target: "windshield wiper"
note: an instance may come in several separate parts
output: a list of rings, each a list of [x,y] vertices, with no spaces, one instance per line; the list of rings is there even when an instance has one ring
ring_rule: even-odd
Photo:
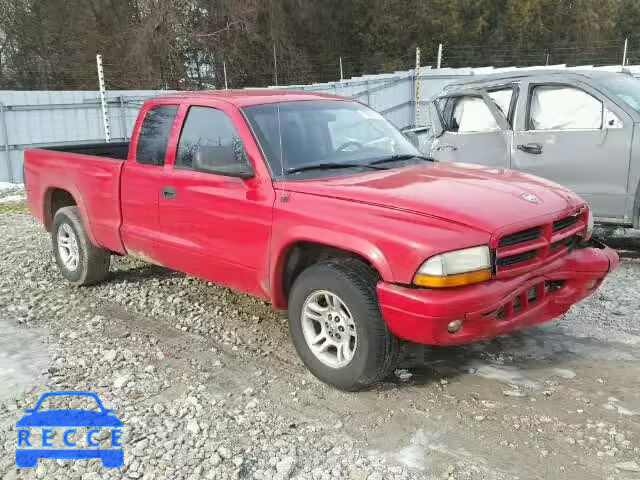
[[[369,163],[368,166],[374,166],[380,164],[389,162],[416,159],[426,161],[434,161],[434,159],[426,156],[409,154],[395,154],[390,156],[382,158]]]
[[[284,171],[288,174],[295,173],[312,170],[332,169],[349,168],[367,168],[375,170],[386,170],[387,168],[383,167],[379,167],[374,165],[370,163],[360,163],[328,162],[324,162],[326,163],[321,163],[289,168]]]
[[[433,159],[425,156],[408,154],[396,154],[390,156],[378,159],[371,162],[363,163],[328,162],[297,167],[293,167],[285,170],[285,173],[289,174],[312,170],[351,168],[366,168],[376,170],[386,170],[389,168],[378,166],[380,164],[389,162],[416,159],[427,161],[433,161]]]

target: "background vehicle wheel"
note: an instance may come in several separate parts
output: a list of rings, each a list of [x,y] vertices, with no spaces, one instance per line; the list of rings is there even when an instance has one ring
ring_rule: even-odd
[[[289,326],[294,346],[305,365],[317,378],[340,389],[350,391],[362,389],[380,381],[394,369],[398,358],[399,342],[389,331],[380,313],[376,290],[377,276],[367,265],[356,259],[341,259],[318,263],[304,270],[294,283],[289,296]]]
[[[16,465],[20,468],[31,468],[36,467],[39,459],[37,455],[35,455],[30,452],[17,450],[15,453],[15,459]]]
[[[118,468],[122,466],[124,462],[124,455],[122,450],[115,450],[109,451],[104,452],[101,458],[101,462],[104,467],[109,468]]]
[[[67,280],[76,285],[91,285],[104,280],[108,276],[110,260],[110,253],[93,245],[86,234],[80,214],[76,205],[59,209],[54,216],[52,231],[52,239],[54,254],[59,268],[62,274]]]

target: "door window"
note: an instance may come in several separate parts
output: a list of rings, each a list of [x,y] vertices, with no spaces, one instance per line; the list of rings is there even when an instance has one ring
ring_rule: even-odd
[[[432,105],[434,105],[436,110],[440,115],[443,124],[442,126],[444,130],[451,131],[458,131],[458,125],[453,125],[452,118],[452,114],[454,105],[457,99],[456,97],[442,97],[435,100]]]
[[[529,117],[529,130],[566,130],[589,129],[598,129],[602,128],[603,112],[603,103],[593,96],[578,88],[566,86],[538,86],[533,89],[531,99]]]
[[[177,112],[177,106],[171,105],[162,105],[148,110],[143,121],[138,138],[136,150],[136,161],[139,163],[160,166],[164,164],[168,141],[171,128]]]
[[[222,111],[214,108],[194,106],[189,109],[181,134],[178,145],[175,163],[176,168],[188,169],[209,172],[221,172],[240,163],[247,165],[248,161],[242,141],[231,119]]]
[[[469,96],[465,97],[459,97],[452,110],[450,122],[448,122],[451,131],[456,131],[460,133],[481,132],[488,132],[500,130],[500,128],[488,107],[482,98]]]
[[[493,101],[503,114],[505,118],[510,118],[510,109],[513,95],[514,91],[510,86],[509,88],[490,91],[489,90],[488,95]]]

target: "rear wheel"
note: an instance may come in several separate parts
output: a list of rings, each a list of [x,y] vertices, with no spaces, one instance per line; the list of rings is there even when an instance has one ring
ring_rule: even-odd
[[[52,241],[55,258],[60,271],[67,280],[76,285],[90,285],[100,282],[107,278],[109,272],[110,256],[109,252],[93,245],[87,235],[78,209],[75,205],[59,209],[54,216],[52,231]]]
[[[292,340],[299,355],[309,370],[319,379],[340,389],[351,391],[369,387],[387,376],[395,367],[399,349],[399,341],[389,331],[379,310],[376,290],[377,276],[367,265],[356,259],[341,259],[318,263],[304,270],[296,280],[291,290],[289,300],[289,323]]]

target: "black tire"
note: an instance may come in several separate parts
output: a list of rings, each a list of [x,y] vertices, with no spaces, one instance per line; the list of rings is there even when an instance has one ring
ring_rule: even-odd
[[[51,233],[55,259],[60,271],[65,278],[74,285],[83,286],[96,284],[106,279],[109,275],[110,253],[92,244],[87,235],[78,208],[74,206],[60,208],[55,214]],[[78,259],[77,266],[74,270],[66,266],[62,259],[58,242],[58,231],[66,225],[75,233],[78,252]]]
[[[289,296],[288,316],[291,337],[298,354],[311,373],[322,381],[345,391],[355,391],[370,387],[388,376],[396,366],[399,350],[399,341],[388,329],[382,317],[378,303],[376,285],[378,278],[375,272],[363,262],[356,259],[348,258],[317,263],[304,270],[295,281]],[[347,364],[339,368],[334,368],[323,363],[311,350],[305,339],[302,324],[302,311],[307,297],[320,290],[326,290],[339,296],[348,308],[355,323],[357,341],[352,360]]]

